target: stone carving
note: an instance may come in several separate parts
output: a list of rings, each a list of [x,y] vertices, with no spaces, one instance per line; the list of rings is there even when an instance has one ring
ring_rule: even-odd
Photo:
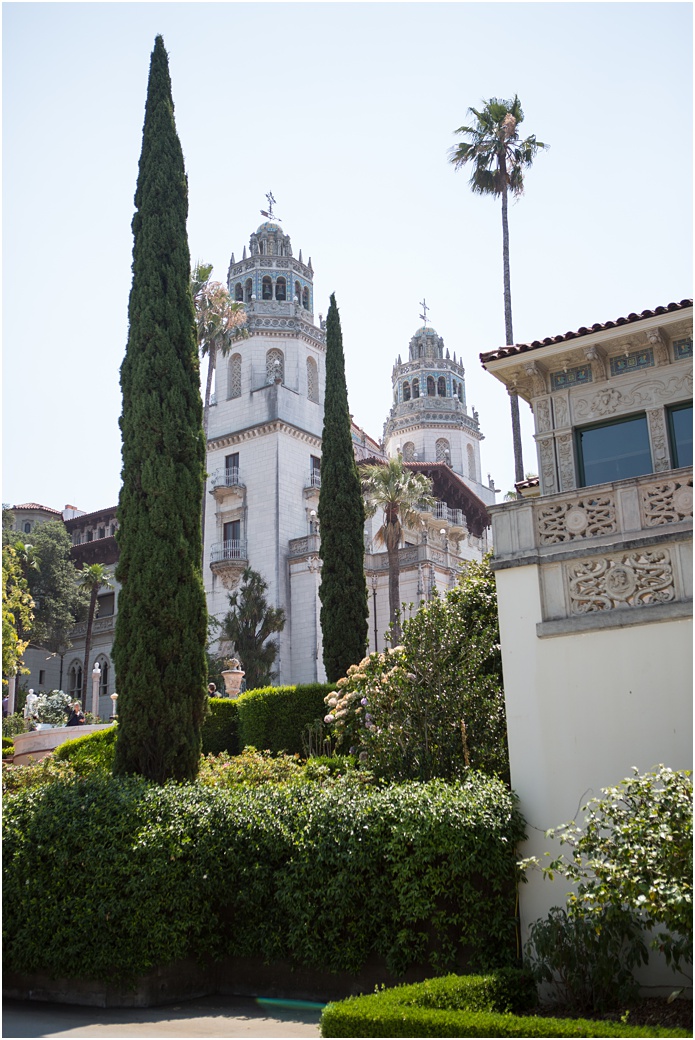
[[[318,370],[316,362],[312,357],[307,357],[307,395],[310,401],[314,402],[318,402]]]
[[[561,490],[573,490],[576,485],[573,452],[572,436],[570,432],[558,436],[556,439]]]
[[[553,404],[554,419],[556,428],[563,428],[570,426],[568,402],[567,396],[563,395],[555,397]]]
[[[693,517],[693,495],[692,476],[681,481],[673,480],[644,487],[641,491],[642,507],[645,527],[654,527],[669,523],[674,523]]]
[[[537,432],[549,432],[551,429],[550,404],[548,399],[541,399],[535,403],[535,412]]]
[[[524,367],[524,371],[529,378],[528,381],[532,396],[539,396],[546,393],[546,386],[544,376],[537,362],[533,361],[528,363]]]
[[[596,346],[592,346],[587,349],[585,353],[585,357],[592,364],[592,372],[595,372],[598,381],[605,380],[607,377],[605,357],[604,352]]]
[[[241,397],[241,368],[242,360],[240,354],[236,353],[232,355],[229,364],[229,399]]]
[[[553,493],[556,489],[553,442],[551,438],[538,441],[540,453],[542,485],[544,493]]]
[[[647,411],[654,469],[656,473],[671,468],[667,444],[667,434],[663,408],[658,408]]]
[[[575,405],[575,415],[577,419],[592,416],[597,416],[601,417],[613,414],[623,401],[623,395],[613,387],[600,390],[589,399],[580,399]]]
[[[617,556],[589,560],[567,565],[566,570],[572,615],[580,615],[619,608],[636,607],[673,601],[676,594],[669,550],[638,550]]]
[[[266,383],[282,382],[284,378],[284,356],[281,350],[277,349],[270,349],[266,355]]]
[[[321,572],[321,562],[319,556],[311,556],[307,562],[307,566],[309,571],[314,574]]]
[[[653,349],[654,356],[657,365],[664,365],[670,363],[668,348],[660,329],[657,328],[647,331],[647,338]]]
[[[611,494],[599,496],[586,496],[572,501],[539,507],[536,513],[536,521],[539,545],[549,545],[614,533],[618,531],[618,524],[615,503]]]

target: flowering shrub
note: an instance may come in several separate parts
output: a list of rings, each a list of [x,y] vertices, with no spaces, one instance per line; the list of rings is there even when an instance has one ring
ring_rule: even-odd
[[[508,760],[495,585],[488,558],[481,564],[469,564],[456,587],[443,598],[435,597],[403,625],[402,644],[382,653],[374,653],[350,669],[325,700],[328,711],[323,721],[334,729],[338,751],[354,753],[379,776],[396,780],[461,777],[469,767],[508,778]]]
[[[43,693],[38,695],[38,699],[35,706],[35,713],[38,718],[39,722],[56,725],[62,725],[66,723],[70,706],[72,702],[69,695],[59,690],[54,690],[47,694]]]

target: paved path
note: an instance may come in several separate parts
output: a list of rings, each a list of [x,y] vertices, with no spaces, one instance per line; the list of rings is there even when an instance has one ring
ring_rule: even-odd
[[[9,1000],[3,1004],[2,1029],[3,1040],[45,1037],[90,1038],[186,1038],[209,1037],[232,1038],[319,1038],[320,1007],[294,1002],[276,1002],[239,998],[227,998],[217,996],[148,1009],[105,1009],[58,1004]]]

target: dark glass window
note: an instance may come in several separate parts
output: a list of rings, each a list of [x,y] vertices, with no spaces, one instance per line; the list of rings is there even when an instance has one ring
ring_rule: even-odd
[[[632,477],[653,472],[646,416],[642,414],[613,422],[578,429],[576,436],[580,486],[588,486]]]
[[[674,468],[692,466],[693,460],[693,406],[691,402],[687,404],[673,406],[668,412],[672,463]]]
[[[115,594],[112,592],[98,597],[97,602],[98,607],[97,614],[98,617],[106,617],[114,615],[115,603]]]

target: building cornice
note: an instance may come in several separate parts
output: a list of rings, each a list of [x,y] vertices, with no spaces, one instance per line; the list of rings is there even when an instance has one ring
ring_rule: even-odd
[[[207,440],[208,450],[213,450],[247,442],[261,437],[279,433],[283,433],[315,448],[320,452],[322,439],[318,436],[284,421],[280,419],[258,424],[214,438]]]

